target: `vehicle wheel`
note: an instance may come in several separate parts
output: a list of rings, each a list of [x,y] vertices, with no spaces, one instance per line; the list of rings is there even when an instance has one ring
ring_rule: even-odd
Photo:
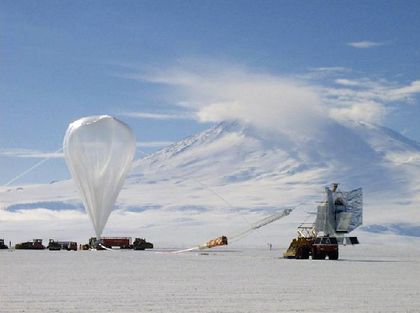
[[[302,248],[298,248],[296,252],[296,259],[302,259]]]
[[[304,248],[303,250],[302,248],[302,259],[309,259],[310,251],[308,248]]]
[[[329,259],[332,260],[337,260],[339,256],[338,251],[334,252],[331,252],[328,256]]]

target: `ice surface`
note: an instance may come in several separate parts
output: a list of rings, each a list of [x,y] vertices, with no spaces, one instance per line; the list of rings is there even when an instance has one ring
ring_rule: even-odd
[[[0,313],[28,312],[39,313],[57,312],[112,313],[149,312],[192,312],[196,313],[209,312],[241,313],[274,312],[418,312],[420,305],[420,250],[399,246],[362,246],[342,248],[340,261],[301,260],[288,260],[280,258],[281,250],[226,250],[219,252],[174,254],[133,251],[80,251],[76,252],[22,251],[0,251],[0,266],[2,273],[0,284]]]

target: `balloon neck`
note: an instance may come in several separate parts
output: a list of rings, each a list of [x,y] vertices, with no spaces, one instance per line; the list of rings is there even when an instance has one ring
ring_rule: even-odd
[[[101,240],[96,238],[100,238],[101,237],[97,237],[95,238],[91,238],[90,245],[91,249],[97,249],[99,248],[101,244]]]
[[[99,236],[95,237],[97,238],[95,242],[95,248],[97,249],[101,247],[102,243],[101,237]]]

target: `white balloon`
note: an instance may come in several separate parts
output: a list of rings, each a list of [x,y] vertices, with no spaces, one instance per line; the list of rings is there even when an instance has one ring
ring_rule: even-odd
[[[64,139],[63,148],[66,162],[73,179],[79,190],[82,200],[94,227],[97,240],[101,237],[102,232],[112,210],[116,199],[121,189],[134,157],[136,145],[134,134],[128,126],[114,117],[103,115],[82,118],[70,124],[68,128]]]

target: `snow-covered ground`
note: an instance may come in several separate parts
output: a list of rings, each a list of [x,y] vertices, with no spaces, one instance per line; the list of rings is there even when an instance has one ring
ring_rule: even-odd
[[[115,313],[148,312],[283,312],[420,312],[420,245],[363,245],[355,247],[342,247],[340,261],[288,260],[280,258],[282,250],[277,248],[272,251],[251,249],[211,250],[203,254],[198,253],[172,254],[153,251],[80,251],[76,252],[22,251],[0,251],[0,266],[2,274],[0,282],[0,313],[27,312],[39,313],[54,312],[111,312]]]
[[[136,161],[118,199],[118,207],[110,216],[103,235],[145,237],[159,248],[189,248],[221,235],[230,237],[283,207],[296,207],[289,216],[254,232],[241,241],[229,243],[229,250],[209,251],[205,254],[189,253],[175,255],[166,253],[126,251],[104,251],[98,252],[0,251],[0,312],[256,312],[419,312],[420,304],[420,145],[388,129],[372,124],[351,122],[342,124],[333,121],[311,138],[291,138],[235,123],[223,123],[144,158]],[[71,180],[42,185],[8,187],[0,189],[0,237],[13,243],[38,238],[86,242],[94,232]],[[310,222],[318,201],[323,201],[323,187],[333,182],[341,182],[343,190],[364,187],[364,226],[351,233],[359,238],[361,245],[354,247],[342,247],[340,261],[285,260],[280,257],[302,221]],[[265,249],[270,242],[275,249],[271,252]]]

